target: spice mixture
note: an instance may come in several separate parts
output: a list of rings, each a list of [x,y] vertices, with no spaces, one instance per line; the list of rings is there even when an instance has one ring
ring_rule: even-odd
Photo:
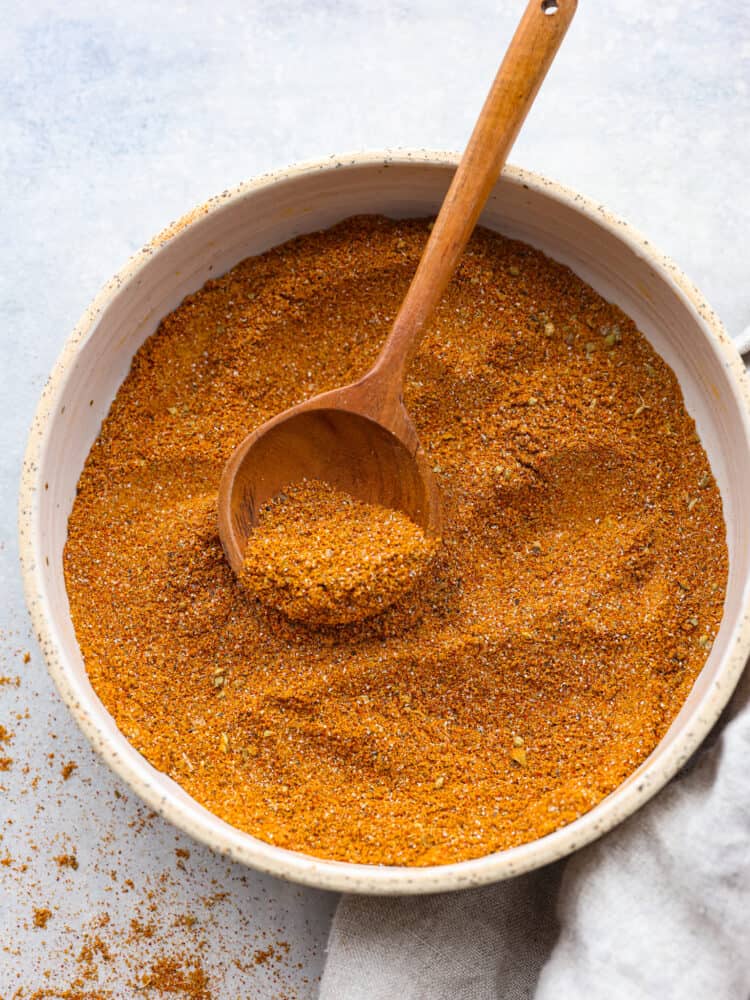
[[[382,611],[413,587],[430,562],[438,545],[403,513],[374,504],[365,503],[320,481],[303,481],[290,486],[261,509],[258,523],[247,544],[241,581],[250,594],[289,617],[310,624],[341,624],[355,622]]]
[[[477,230],[408,375],[404,397],[441,486],[445,525],[439,553],[413,590],[376,617],[336,628],[296,624],[250,597],[231,573],[217,535],[216,491],[224,462],[249,430],[298,401],[359,377],[373,361],[412,277],[429,224],[359,217],[247,260],[185,300],[138,352],[87,461],[70,520],[64,564],[73,619],[91,682],[124,733],[139,751],[221,818],[269,842],[331,859],[420,866],[472,858],[544,835],[578,817],[607,795],[646,758],[673,720],[707,656],[722,613],[728,559],[720,497],[674,376],[627,317],[566,269],[528,246]]]

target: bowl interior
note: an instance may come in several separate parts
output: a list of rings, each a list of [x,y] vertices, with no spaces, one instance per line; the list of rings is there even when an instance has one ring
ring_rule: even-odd
[[[747,405],[740,382],[741,364],[707,307],[622,224],[545,180],[509,169],[498,183],[480,223],[530,243],[567,265],[605,297],[626,311],[678,376],[689,412],[695,419],[722,494],[730,555],[730,575],[723,623],[707,663],[677,719],[647,762],[615,792],[578,822],[539,841],[485,859],[432,869],[380,869],[326,862],[274,848],[232,828],[207,812],[166,776],[151,768],[121,735],[89,685],[71,623],[62,570],[67,521],[84,461],[136,350],[186,295],[242,260],[301,233],[323,228],[356,213],[381,213],[394,217],[435,215],[450,181],[454,164],[450,157],[405,156],[387,161],[374,156],[301,168],[251,184],[212,202],[145,248],[103,292],[72,336],[44,396],[32,434],[21,520],[29,599],[55,680],[91,740],[136,790],[188,832],[258,867],[317,885],[365,892],[432,891],[495,880],[555,859],[618,822],[672,775],[713,723],[735,684],[749,643],[741,620],[747,601],[750,554],[750,458]]]

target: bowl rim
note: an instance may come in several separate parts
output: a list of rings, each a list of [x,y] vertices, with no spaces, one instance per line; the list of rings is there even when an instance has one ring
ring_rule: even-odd
[[[132,745],[125,756],[114,747],[100,720],[105,710],[91,688],[78,687],[49,611],[36,517],[43,488],[41,462],[62,391],[79,348],[119,290],[135,278],[156,252],[197,220],[221,210],[255,191],[310,173],[347,167],[405,165],[456,167],[461,154],[437,150],[396,148],[336,155],[305,161],[255,177],[211,198],[165,228],[139,251],[105,284],[68,337],[43,390],[31,426],[23,463],[19,500],[19,548],[24,591],[33,626],[55,685],[85,736],[108,765],[152,809],[201,843],[257,870],[315,888],[375,895],[433,893],[489,884],[554,862],[596,839],[636,811],[671,779],[707,735],[731,696],[750,653],[750,587],[746,579],[743,593],[744,613],[735,627],[723,666],[707,690],[691,721],[652,765],[646,764],[640,780],[620,787],[574,822],[532,842],[469,861],[422,867],[364,865],[327,860],[275,846],[223,823],[217,828],[217,818],[154,785],[152,768]],[[745,440],[750,454],[750,382],[737,349],[701,293],[671,260],[657,251],[641,233],[597,202],[538,174],[508,164],[503,171],[503,181],[538,192],[584,215],[645,258],[664,280],[680,293],[700,319],[704,334],[715,342],[729,376],[743,420]]]

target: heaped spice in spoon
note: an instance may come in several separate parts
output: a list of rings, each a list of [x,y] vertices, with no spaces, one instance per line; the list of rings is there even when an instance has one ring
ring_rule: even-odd
[[[402,512],[365,502],[316,480],[292,484],[261,508],[258,523],[247,544],[241,581],[251,595],[290,618],[311,624],[335,625],[358,621],[381,612],[414,587],[434,556],[438,544]]]
[[[632,773],[664,736],[706,660],[722,614],[728,557],[720,496],[674,375],[628,318],[564,267],[529,247],[481,229],[474,234],[408,375],[404,397],[441,489],[444,525],[439,551],[416,585],[379,615],[336,627],[295,623],[249,596],[226,563],[218,536],[216,494],[224,463],[248,430],[304,398],[353,380],[372,364],[403,297],[426,239],[428,222],[357,218],[247,260],[186,299],[139,350],[87,460],[70,517],[64,567],[73,621],[91,682],[126,737],[152,762],[223,819],[271,843],[327,858],[381,864],[427,865],[473,858],[543,836],[584,814]]]

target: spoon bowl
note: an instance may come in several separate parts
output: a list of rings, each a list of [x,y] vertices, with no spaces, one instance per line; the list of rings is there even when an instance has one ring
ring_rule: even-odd
[[[355,407],[370,395],[368,379],[357,384],[319,395],[264,423],[240,444],[225,467],[219,490],[220,534],[227,558],[235,574],[241,571],[247,542],[263,505],[293,483],[306,479],[323,481],[360,500],[401,511],[424,530],[428,536],[438,537],[441,525],[440,505],[438,488],[409,416],[400,401],[387,422],[380,422]]]

